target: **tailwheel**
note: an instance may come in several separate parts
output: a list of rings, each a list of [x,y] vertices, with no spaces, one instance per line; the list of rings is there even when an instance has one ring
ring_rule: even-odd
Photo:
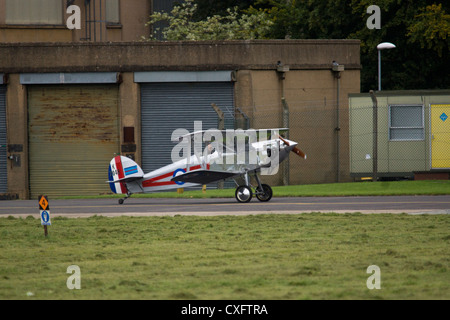
[[[256,188],[256,195],[257,199],[263,202],[265,202],[269,201],[272,197],[273,194],[272,189],[269,185],[265,184],[261,184],[261,186]]]
[[[243,185],[240,186],[236,188],[235,194],[236,200],[241,203],[245,203],[249,202],[252,198],[253,194],[251,189],[250,188],[250,187]]]
[[[131,198],[132,193],[128,192],[126,196],[124,197],[126,198],[122,198],[118,200],[119,205],[120,204],[123,204],[125,200],[129,198],[130,196]]]

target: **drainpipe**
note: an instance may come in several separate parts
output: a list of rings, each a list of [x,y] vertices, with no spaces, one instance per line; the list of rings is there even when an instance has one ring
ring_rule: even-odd
[[[377,148],[378,140],[377,138],[378,120],[377,99],[373,90],[370,90],[370,94],[373,104],[373,181],[377,181],[377,159],[378,161],[377,152]]]
[[[284,91],[284,83],[286,74],[289,70],[289,66],[283,65],[281,61],[278,61],[277,66],[277,72],[279,76],[280,80],[281,88],[281,101],[283,109],[282,118],[283,123],[282,124],[282,128],[289,128],[289,107],[286,101]],[[289,175],[289,167],[290,169],[289,161],[289,157],[284,161],[283,168],[283,185],[288,186],[290,178]],[[285,138],[289,139],[289,131],[288,131]]]
[[[333,61],[332,64],[332,71],[334,76],[337,80],[337,92],[336,115],[336,126],[335,130],[336,134],[336,147],[337,151],[336,160],[336,182],[340,182],[340,129],[341,131],[340,124],[340,82],[341,74],[345,69],[344,65],[341,65],[335,61]]]
[[[214,109],[218,116],[218,130],[222,130],[221,131],[225,129],[225,116],[223,111],[214,103],[211,104],[211,105],[213,109]],[[217,187],[219,189],[223,189],[224,187],[224,183],[223,181],[219,181]],[[206,190],[206,185],[203,185],[203,186],[202,190]]]

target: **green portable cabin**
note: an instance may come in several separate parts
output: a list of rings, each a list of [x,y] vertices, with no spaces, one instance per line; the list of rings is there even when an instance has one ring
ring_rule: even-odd
[[[369,177],[382,178],[416,178],[420,175],[428,177],[438,176],[448,178],[450,170],[450,90],[416,90],[412,91],[383,91],[371,93],[349,94],[349,134],[350,156],[350,175],[356,178]]]

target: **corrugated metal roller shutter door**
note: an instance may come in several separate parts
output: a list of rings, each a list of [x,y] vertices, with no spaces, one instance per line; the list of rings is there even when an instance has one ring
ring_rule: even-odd
[[[142,157],[143,168],[146,173],[171,163],[171,152],[176,143],[171,141],[172,132],[176,129],[183,128],[190,132],[194,131],[194,121],[202,121],[202,129],[218,128],[218,115],[211,106],[211,102],[217,104],[226,114],[226,119],[232,117],[231,110],[233,110],[233,84],[229,82],[213,82],[209,83],[197,82],[190,83],[154,83],[141,85]],[[231,120],[225,123],[233,123]]]
[[[106,182],[108,163],[119,150],[118,85],[48,85],[44,86],[28,86],[30,192],[31,198],[35,198],[41,194],[50,196],[81,195],[91,195],[109,192],[109,186]]]
[[[7,192],[7,157],[6,146],[7,142],[6,133],[6,86],[0,84],[0,193],[4,193]]]

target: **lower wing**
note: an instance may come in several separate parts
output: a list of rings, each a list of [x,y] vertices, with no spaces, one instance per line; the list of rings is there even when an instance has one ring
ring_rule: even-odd
[[[240,174],[241,173],[222,171],[200,170],[196,170],[194,171],[188,172],[177,176],[171,179],[170,181],[191,183],[206,184],[226,179],[231,178]]]

